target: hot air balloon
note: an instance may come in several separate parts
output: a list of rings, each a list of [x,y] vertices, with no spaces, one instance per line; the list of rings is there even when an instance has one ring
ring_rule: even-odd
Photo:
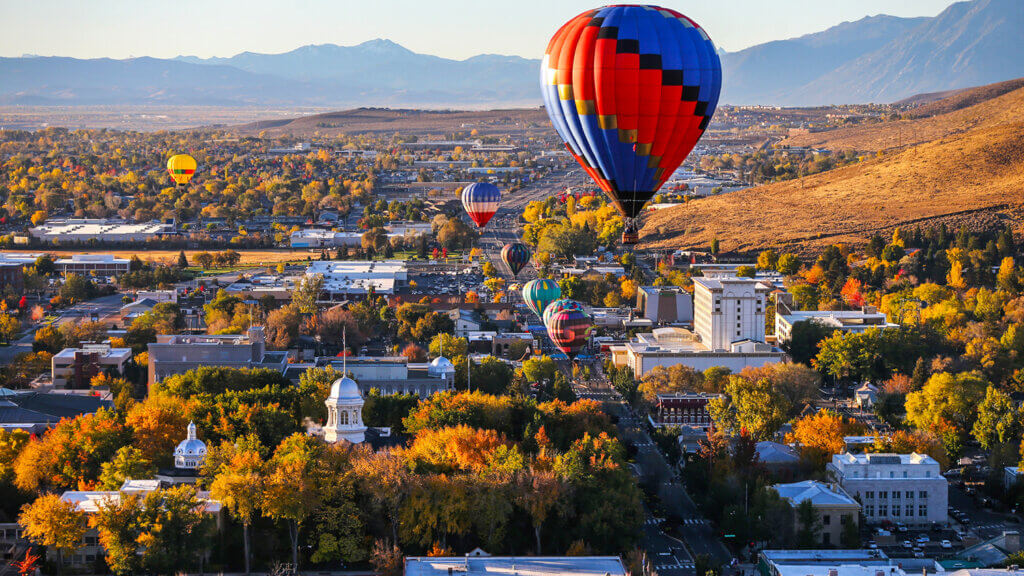
[[[529,281],[525,284],[522,290],[523,299],[531,310],[539,317],[541,317],[545,308],[553,301],[560,297],[561,291],[557,283],[552,280],[545,278],[540,278]]]
[[[720,61],[710,37],[694,21],[675,11],[655,6],[617,5],[586,11],[563,25],[551,39],[541,63],[541,84],[545,108],[555,128],[573,157],[602,189],[626,221],[625,244],[637,241],[636,216],[688,155],[706,129],[718,103],[722,78]]]
[[[574,310],[585,311],[583,305],[577,301],[569,299],[559,299],[554,301],[544,309],[542,317],[543,322],[546,327],[550,324],[551,317],[557,312],[564,310]]]
[[[517,276],[520,271],[524,268],[531,258],[531,253],[528,247],[520,242],[513,242],[505,245],[501,251],[501,258],[511,271],[513,276]]]
[[[186,185],[192,179],[197,167],[197,163],[194,158],[186,154],[179,154],[169,157],[167,164],[167,170],[173,180],[177,185],[182,186]]]
[[[501,197],[501,193],[497,187],[489,183],[471,183],[463,189],[461,199],[466,212],[475,223],[481,228],[487,224],[498,209]]]
[[[593,327],[589,317],[581,310],[567,309],[553,313],[547,328],[549,337],[558,349],[567,355],[573,361],[586,343],[589,330]]]

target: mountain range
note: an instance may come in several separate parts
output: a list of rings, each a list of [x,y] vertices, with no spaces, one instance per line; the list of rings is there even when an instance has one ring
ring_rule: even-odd
[[[389,40],[378,39],[353,46],[309,45],[281,54],[242,53],[228,58],[202,58],[182,56],[175,58],[87,59],[30,56],[0,59],[0,105],[100,105],[121,104],[253,106],[279,105],[336,107],[377,106],[489,108],[503,106],[535,106],[541,104],[537,87],[539,60],[497,55],[479,55],[462,61],[415,53]],[[837,25],[819,33],[762,44],[737,52],[722,52],[724,75],[722,103],[753,104],[797,106],[894,101],[924,92],[936,92],[974,86],[1024,76],[1024,3],[1019,0],[974,0],[954,4],[935,17],[907,18],[879,15]]]

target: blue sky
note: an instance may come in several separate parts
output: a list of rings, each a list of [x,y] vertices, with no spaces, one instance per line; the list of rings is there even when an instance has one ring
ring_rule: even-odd
[[[288,51],[302,45],[328,43],[350,45],[376,38],[387,38],[417,52],[459,59],[482,53],[510,54],[538,58],[555,29],[575,14],[608,2],[567,0],[281,0],[0,0],[0,56],[19,56],[23,54],[124,58],[131,56],[173,57],[177,55],[230,56],[245,51],[274,53]],[[902,16],[935,16],[953,0],[702,0],[663,0],[660,4],[684,12],[703,26],[720,47],[733,51],[766,41],[788,38],[821,30],[838,23],[880,13]]]

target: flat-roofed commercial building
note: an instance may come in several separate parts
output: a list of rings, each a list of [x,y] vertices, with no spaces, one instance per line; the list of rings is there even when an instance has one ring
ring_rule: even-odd
[[[72,273],[82,275],[94,274],[98,276],[112,276],[127,273],[131,262],[127,259],[118,258],[110,254],[76,254],[68,258],[62,258],[55,261],[55,267],[63,276]]]
[[[724,394],[692,393],[675,393],[673,394],[657,394],[655,403],[653,421],[655,426],[686,426],[706,431],[711,426],[712,422],[708,409],[709,401],[716,398],[724,398]]]
[[[685,328],[658,328],[649,333],[642,333],[626,344],[609,346],[613,362],[618,367],[627,366],[632,370],[635,377],[640,378],[656,367],[668,368],[675,365],[686,365],[700,372],[712,367],[725,367],[736,373],[747,367],[758,367],[784,361],[786,356],[782,350],[765,343],[747,339],[729,343],[725,349],[712,349],[695,334]]]
[[[83,344],[81,348],[65,348],[51,358],[51,367],[52,381],[55,388],[68,388],[81,389],[88,388],[93,377],[99,374],[111,371],[122,376],[125,366],[132,356],[132,350],[128,348],[113,348],[107,344]]]
[[[313,261],[305,272],[307,277],[321,275],[324,281],[322,293],[327,300],[345,299],[353,296],[365,296],[371,291],[379,295],[387,295],[394,294],[396,289],[405,286],[408,280],[408,270],[405,262],[396,260],[387,261]]]
[[[791,338],[793,328],[797,323],[805,321],[813,322],[833,331],[837,330],[852,333],[860,333],[872,328],[884,329],[901,327],[896,323],[889,322],[887,315],[873,306],[865,306],[858,310],[844,311],[805,311],[793,310],[792,293],[781,293],[776,295],[775,335],[779,344],[788,342]]]
[[[28,231],[31,236],[45,242],[86,242],[93,240],[111,242],[142,242],[160,236],[176,234],[175,224],[171,222],[130,223],[120,220],[98,219],[52,219]]]
[[[404,563],[404,576],[451,576],[455,574],[462,576],[495,576],[500,575],[517,576],[626,576],[627,572],[621,558],[614,556],[515,556],[475,556],[471,553],[465,556],[449,557],[406,557]]]
[[[839,484],[862,504],[866,523],[890,522],[911,525],[929,525],[933,523],[946,523],[948,519],[948,480],[942,476],[939,463],[932,457],[922,454],[855,454],[846,453],[833,456],[826,469],[829,479]]]
[[[152,386],[168,376],[180,374],[205,366],[223,366],[237,368],[270,368],[284,372],[287,366],[287,354],[283,352],[267,352],[265,346],[265,339],[262,327],[254,326],[244,335],[157,335],[157,342],[148,344],[148,384]]]

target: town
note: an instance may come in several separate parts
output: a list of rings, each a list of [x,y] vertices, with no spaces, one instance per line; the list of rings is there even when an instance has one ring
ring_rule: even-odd
[[[148,64],[203,79],[200,103],[152,111],[191,92],[160,92],[160,74],[135,70],[137,84],[84,89],[71,71],[31,88],[27,71],[52,57],[0,58],[0,69],[21,91],[0,91],[0,575],[179,574],[397,576],[843,576],[1013,576],[1024,563],[1024,206],[1021,200],[1024,82],[1008,71],[938,85],[910,81],[913,61],[874,97],[833,93],[859,65],[884,57],[867,48],[921,35],[951,18],[991,23],[1022,9],[990,0],[949,4],[935,17],[870,16],[799,38],[728,52],[710,41],[713,31],[670,7],[613,5],[541,20],[548,45],[540,61],[486,54],[458,60],[416,54],[381,38],[352,47],[309,45],[283,71],[260,59],[292,54],[147,58]],[[381,71],[360,71],[359,98],[382,102],[341,107],[323,95],[344,83],[310,63],[337,49],[348,64],[385,53]],[[472,91],[475,74],[501,86],[471,101],[444,91],[443,83],[412,93],[387,67],[415,77],[419,67]],[[784,58],[817,96],[753,86],[771,81],[750,73],[751,62]],[[532,100],[516,97],[519,60],[529,64]],[[65,59],[58,64],[135,67],[137,60]],[[394,105],[405,97],[453,101],[451,106]]]

